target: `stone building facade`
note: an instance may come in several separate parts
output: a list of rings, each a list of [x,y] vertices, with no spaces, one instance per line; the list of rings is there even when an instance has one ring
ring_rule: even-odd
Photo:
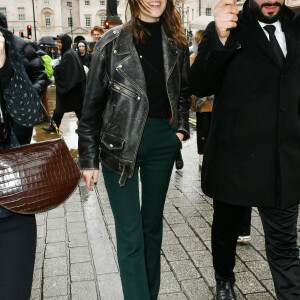
[[[88,41],[92,40],[89,34],[93,26],[98,25],[103,27],[106,19],[106,0],[90,0],[88,1],[82,0],[1,0],[0,5],[0,11],[6,14],[8,21],[9,30],[14,31],[15,35],[19,35],[21,30],[23,30],[25,36],[27,36],[27,25],[32,25],[32,39],[35,40],[33,16],[33,5],[34,5],[36,24],[36,38],[37,42],[42,36],[55,36],[61,33],[66,33],[73,37],[73,41],[78,35],[83,37]],[[120,0],[118,7],[118,14],[123,23],[125,20],[125,0]]]

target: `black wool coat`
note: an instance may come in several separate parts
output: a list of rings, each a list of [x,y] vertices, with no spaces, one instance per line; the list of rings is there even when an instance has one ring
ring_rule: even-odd
[[[61,113],[82,110],[83,101],[85,93],[85,84],[86,78],[82,63],[77,54],[74,50],[70,48],[71,42],[66,35],[61,35],[62,46],[63,44],[61,63],[55,67],[54,72],[56,87],[56,112]]]
[[[212,118],[211,130],[205,150],[202,174],[202,188],[205,194],[219,201],[235,205],[265,207],[278,207],[285,208],[300,202],[300,80],[300,22],[295,17],[293,12],[285,6],[281,20],[282,27],[285,34],[288,52],[283,68],[279,63],[263,30],[248,8],[249,4],[246,0],[243,10],[239,15],[238,26],[232,31],[225,47],[219,42],[213,22],[209,25],[200,44],[198,55],[190,71],[189,78],[189,85],[192,93],[200,97],[215,94],[215,99]]]

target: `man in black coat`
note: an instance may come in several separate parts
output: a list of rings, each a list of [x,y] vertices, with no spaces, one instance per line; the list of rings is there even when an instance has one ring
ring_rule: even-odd
[[[42,61],[32,46],[29,40],[26,40],[17,36],[14,36],[14,41],[18,51],[23,61],[26,72],[31,82],[39,95],[40,97],[46,91],[47,87],[50,83]],[[21,145],[29,144],[31,140],[33,129],[33,127],[26,127],[21,125],[17,123],[13,120],[10,121],[14,129],[14,132],[18,140]],[[0,13],[0,27],[7,28],[7,22],[6,18],[4,14]]]
[[[299,252],[297,246],[297,227],[298,205],[300,201],[300,34],[300,21],[289,8],[284,5],[284,0],[246,0],[242,12],[238,13],[234,0],[221,0],[216,7],[214,13],[215,21],[209,25],[205,33],[196,59],[190,71],[189,81],[191,92],[200,97],[215,94],[215,99],[210,133],[205,151],[202,173],[202,188],[205,194],[214,199],[214,216],[212,230],[212,249],[217,287],[217,299],[236,299],[233,288],[236,243],[240,224],[247,207],[257,206],[261,217],[266,239],[266,252],[273,279],[278,300],[300,300],[300,273]]]

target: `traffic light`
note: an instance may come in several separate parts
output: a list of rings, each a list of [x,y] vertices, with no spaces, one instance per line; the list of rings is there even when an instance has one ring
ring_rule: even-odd
[[[106,21],[105,24],[105,29],[109,29],[109,25],[110,25],[108,21]]]
[[[24,38],[24,31],[22,30],[20,30],[20,37],[23,38]]]
[[[32,29],[31,25],[28,25],[27,28],[27,36],[30,40],[32,36]]]

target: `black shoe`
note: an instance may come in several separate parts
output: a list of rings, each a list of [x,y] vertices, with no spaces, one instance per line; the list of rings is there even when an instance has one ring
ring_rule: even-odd
[[[180,170],[181,169],[183,168],[184,164],[181,153],[181,151],[179,151],[176,157],[175,163],[176,169]]]
[[[237,300],[236,295],[234,291],[234,283],[230,281],[217,281],[216,290],[216,300]]]
[[[56,132],[55,128],[53,126],[49,125],[50,126],[43,126],[42,129],[48,132]]]

